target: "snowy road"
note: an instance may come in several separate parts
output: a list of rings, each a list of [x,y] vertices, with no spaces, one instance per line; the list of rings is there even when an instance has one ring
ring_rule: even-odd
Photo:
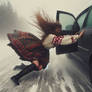
[[[47,69],[43,71],[37,72],[33,72],[29,74],[21,79],[21,83],[20,86],[15,86],[11,80],[10,79],[11,76],[19,72],[21,70],[15,70],[13,69],[17,66],[15,65],[20,65],[22,62],[18,57],[14,51],[9,47],[7,45],[8,41],[7,40],[5,41],[0,41],[0,92],[92,92],[92,87],[89,81],[88,70],[86,69],[87,67],[81,63],[78,59],[72,58],[65,54],[61,55],[55,55],[55,51],[53,49],[49,52],[51,52],[50,57],[50,64],[49,64]],[[29,64],[29,62],[22,61],[24,62],[22,63]]]

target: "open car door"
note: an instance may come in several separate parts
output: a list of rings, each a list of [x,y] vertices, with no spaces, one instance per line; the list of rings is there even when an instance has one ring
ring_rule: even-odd
[[[75,17],[71,14],[67,12],[61,11],[57,11],[56,20],[60,22],[58,23],[61,23],[62,27],[62,30],[61,35],[70,35],[74,34],[80,30],[80,28],[77,22]],[[64,45],[60,46],[62,45],[56,47],[56,54],[61,54],[66,53],[73,52],[78,50],[78,42],[77,42],[75,43],[74,43],[70,45]]]

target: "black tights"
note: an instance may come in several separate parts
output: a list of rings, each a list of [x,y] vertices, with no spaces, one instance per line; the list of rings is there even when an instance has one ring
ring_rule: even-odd
[[[23,70],[16,75],[15,76],[18,81],[20,78],[33,71],[38,71],[39,70],[35,64],[31,64],[27,66],[23,69]]]

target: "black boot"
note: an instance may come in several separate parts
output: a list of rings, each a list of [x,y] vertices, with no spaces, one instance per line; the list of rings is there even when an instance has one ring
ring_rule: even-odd
[[[12,77],[11,78],[12,81],[17,85],[19,85],[19,79],[25,75],[33,71],[34,70],[38,70],[38,69],[35,64],[31,64],[31,65],[26,66],[23,70],[16,75]]]

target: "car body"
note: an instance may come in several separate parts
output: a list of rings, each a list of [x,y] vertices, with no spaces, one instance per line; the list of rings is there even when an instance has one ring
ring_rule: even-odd
[[[65,53],[72,52],[71,54],[76,55],[82,59],[83,59],[84,62],[88,64],[92,65],[92,6],[90,6],[83,11],[75,18],[73,14],[63,11],[57,11],[57,18],[56,16],[57,21],[59,21],[62,25],[62,30],[61,34],[66,34],[64,35],[71,34],[75,34],[75,33],[80,31],[80,30],[84,29],[86,30],[83,36],[84,37],[82,37],[78,40],[79,41],[71,45],[65,46],[60,46],[56,47],[56,53],[59,54]]]

